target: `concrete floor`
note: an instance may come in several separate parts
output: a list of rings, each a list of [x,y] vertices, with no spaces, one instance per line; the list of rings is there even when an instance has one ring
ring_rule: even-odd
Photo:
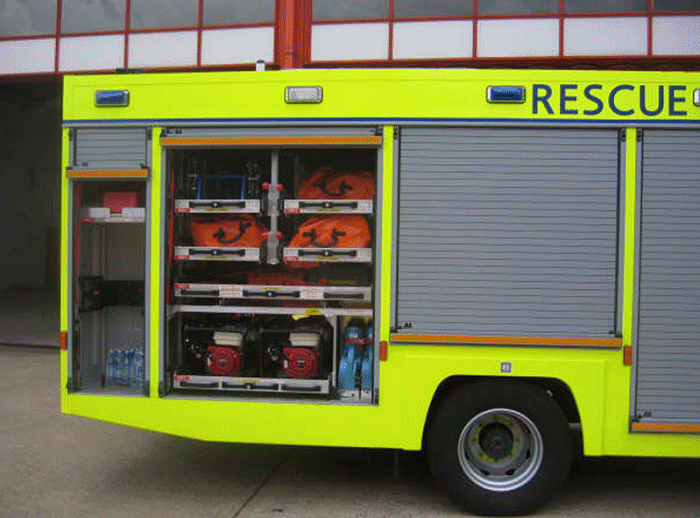
[[[17,291],[7,290],[0,292],[0,345],[21,345],[51,347],[59,347],[59,304],[58,287],[51,289],[36,288],[28,290]]]
[[[27,517],[176,517],[269,518],[388,517],[442,517],[465,516],[431,480],[421,455],[414,453],[401,453],[399,479],[393,478],[393,451],[334,449],[205,443],[59,414],[57,349],[0,346],[0,517],[22,518]],[[538,514],[545,517],[700,517],[700,460],[595,459],[581,461],[563,492]]]

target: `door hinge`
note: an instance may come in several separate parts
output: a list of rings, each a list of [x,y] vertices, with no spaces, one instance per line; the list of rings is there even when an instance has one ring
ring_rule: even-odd
[[[637,142],[641,142],[643,137],[643,134],[644,130],[640,128],[637,131],[637,138],[636,136]]]
[[[618,138],[619,142],[621,142],[621,143],[626,141],[626,129],[620,129],[619,131]]]
[[[152,140],[152,128],[148,127],[147,129],[146,127],[146,138],[148,141]]]
[[[159,397],[164,397],[165,395],[165,389],[164,382],[162,381],[160,381],[158,387],[158,391]]]
[[[394,140],[398,140],[400,136],[400,127],[398,126],[394,126],[394,136],[393,134]]]

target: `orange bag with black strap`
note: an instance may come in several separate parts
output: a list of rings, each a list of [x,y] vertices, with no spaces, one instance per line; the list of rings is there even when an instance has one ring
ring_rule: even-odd
[[[265,234],[269,230],[251,214],[238,214],[224,217],[192,217],[190,223],[190,230],[195,246],[204,247],[228,247],[257,248],[261,246],[265,239]]]
[[[373,199],[375,195],[375,179],[368,171],[350,172],[337,172],[329,167],[321,167],[314,172],[311,177],[300,186],[297,194],[299,199]]]
[[[336,216],[313,216],[300,225],[297,232],[288,245],[291,248],[367,248],[371,241],[371,234],[368,222],[364,217],[356,215],[338,215]]]

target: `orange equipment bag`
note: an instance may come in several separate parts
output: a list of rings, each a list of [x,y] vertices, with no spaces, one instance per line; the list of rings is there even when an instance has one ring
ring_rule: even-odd
[[[321,167],[314,172],[312,176],[301,185],[298,191],[298,199],[373,199],[375,194],[375,181],[372,175],[368,171],[350,172],[335,172],[331,167]]]
[[[345,215],[341,216],[313,216],[300,225],[297,232],[288,245],[291,248],[365,248],[371,243],[371,235],[369,225],[364,217],[356,215]]]
[[[265,239],[268,229],[253,216],[248,214],[240,214],[231,216],[210,218],[212,217],[191,217],[190,230],[195,246],[208,247],[251,247],[256,248],[260,247]]]

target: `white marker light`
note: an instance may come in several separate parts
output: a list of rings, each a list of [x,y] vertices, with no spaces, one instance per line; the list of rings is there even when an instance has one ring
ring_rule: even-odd
[[[307,86],[303,87],[299,86],[290,86],[285,88],[285,103],[321,103],[323,98],[323,92],[322,87],[318,86],[309,87]]]
[[[693,104],[696,106],[700,107],[700,88],[696,89],[695,88],[693,95]]]

